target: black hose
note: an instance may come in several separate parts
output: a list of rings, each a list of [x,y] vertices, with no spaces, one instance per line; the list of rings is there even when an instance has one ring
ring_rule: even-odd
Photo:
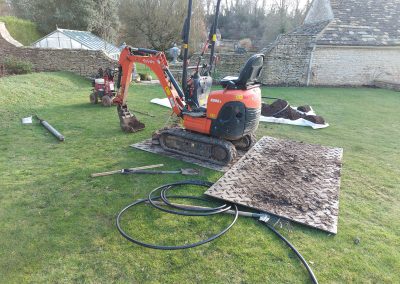
[[[311,279],[311,280],[314,284],[318,284],[318,281],[311,268],[308,264],[307,262],[297,249],[282,235],[276,230],[273,226],[266,222],[261,222],[264,224],[271,230],[282,240],[285,242],[298,257],[301,261],[307,270]]]
[[[121,217],[126,210],[137,205],[148,201],[155,207],[164,211],[174,214],[189,216],[206,216],[210,215],[217,214],[212,211],[207,213],[200,213],[196,214],[187,212],[179,212],[171,210],[168,211],[163,208],[161,208],[153,203],[151,201],[161,199],[163,198],[160,196],[156,197],[152,197],[148,196],[151,198],[144,199],[140,199],[130,204],[120,211],[117,217],[116,222],[117,227],[122,236],[128,240],[132,242],[148,248],[163,250],[175,250],[191,248],[205,244],[214,240],[218,238],[227,232],[237,221],[239,212],[237,206],[233,205],[235,211],[235,215],[233,221],[228,226],[218,233],[204,240],[197,242],[189,244],[176,246],[170,246],[151,244],[147,243],[137,240],[130,236],[121,228],[120,221]],[[200,181],[184,181],[182,182],[173,183],[162,186],[152,191],[152,193],[157,190],[169,189],[172,187],[182,185],[195,185],[209,187],[211,183]],[[197,197],[189,196],[170,196],[170,198],[193,199],[208,200]],[[219,214],[224,211],[219,210]],[[232,208],[229,206],[223,206],[225,207]],[[190,209],[186,209],[186,211],[190,211]]]
[[[148,200],[153,206],[162,211],[174,214],[186,216],[207,216],[222,213],[231,209],[231,206],[224,205],[219,207],[213,208],[202,209],[196,208],[197,209],[190,208],[186,208],[177,206],[171,204],[166,196],[166,192],[174,186],[186,185],[189,184],[202,186],[206,186],[208,187],[212,185],[211,183],[205,182],[198,183],[198,181],[185,181],[183,182],[176,182],[178,183],[164,185],[155,189],[150,192],[148,196]],[[154,203],[151,195],[160,189],[160,197],[164,202],[166,204],[178,209],[182,210],[184,211],[179,211],[167,209]],[[189,196],[188,199],[194,199],[203,201],[207,201],[209,200],[199,197]],[[204,211],[201,213],[192,213],[189,211]]]
[[[148,248],[163,250],[175,250],[191,248],[205,244],[214,240],[226,233],[236,222],[239,215],[239,211],[236,205],[232,205],[232,206],[225,204],[221,206],[212,208],[189,208],[185,206],[179,206],[171,203],[168,198],[188,199],[206,201],[210,201],[204,198],[193,196],[183,196],[177,195],[167,196],[167,192],[178,186],[187,185],[192,185],[210,187],[212,183],[203,181],[189,180],[174,183],[166,184],[154,189],[149,193],[148,198],[142,199],[138,199],[121,210],[118,214],[116,220],[116,226],[121,235],[129,241]],[[175,246],[169,246],[146,243],[138,240],[130,236],[121,228],[120,221],[123,214],[130,208],[147,201],[153,207],[168,213],[186,216],[209,216],[226,212],[233,207],[234,209],[234,219],[228,226],[218,233],[204,240],[190,244]],[[297,249],[269,223],[263,221],[262,223],[264,224],[289,246],[292,251],[296,254],[308,271],[312,283],[318,284],[316,277],[307,262]],[[161,199],[166,205],[180,210],[178,211],[164,208],[153,201]],[[253,217],[258,218],[264,214],[251,214]],[[151,196],[158,191],[160,192],[160,196]]]

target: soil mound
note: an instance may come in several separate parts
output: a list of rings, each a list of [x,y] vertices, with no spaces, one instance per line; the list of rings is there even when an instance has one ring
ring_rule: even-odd
[[[308,105],[305,105],[297,107],[297,110],[302,112],[306,113],[310,111],[311,111],[311,107]]]
[[[262,103],[262,107],[261,114],[264,116],[269,117],[282,118],[292,120],[296,120],[302,118],[316,124],[325,124],[325,120],[321,116],[313,115],[306,115],[305,113],[311,111],[311,107],[308,105],[304,105],[297,108],[297,110],[291,107],[287,101],[279,99],[270,104]]]
[[[289,103],[288,102],[284,100],[278,99],[271,104],[267,104],[263,103],[262,106],[261,114],[264,116],[274,116],[278,114],[284,110],[284,109],[289,107]]]
[[[316,115],[308,115],[303,118],[305,119],[312,122],[316,124],[325,124],[325,121],[323,117]]]

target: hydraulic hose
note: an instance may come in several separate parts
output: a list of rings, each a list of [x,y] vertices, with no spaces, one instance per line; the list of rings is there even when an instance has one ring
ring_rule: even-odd
[[[264,224],[282,240],[288,245],[291,250],[295,253],[307,270],[313,284],[318,284],[317,279],[308,263],[296,248],[268,222],[270,218],[266,213],[256,213],[239,211],[236,205],[230,205],[224,204],[217,207],[205,207],[171,203],[170,198],[181,199],[199,200],[207,202],[207,199],[195,196],[167,195],[167,193],[171,190],[184,185],[192,185],[205,187],[209,187],[213,184],[205,181],[189,180],[162,185],[152,190],[149,194],[147,198],[139,199],[128,205],[119,212],[116,219],[116,226],[121,235],[129,241],[148,248],[163,250],[175,250],[193,248],[210,242],[220,237],[228,231],[236,222],[239,215],[242,216],[255,218]],[[206,239],[186,245],[170,246],[146,243],[136,239],[125,232],[121,226],[121,217],[127,210],[142,203],[147,203],[158,209],[168,213],[186,216],[209,216],[222,213],[226,213],[234,215],[233,221],[228,226],[218,233]],[[168,206],[178,210],[167,209],[164,207]],[[153,196],[153,195],[159,191],[159,196]]]
[[[259,221],[262,222],[264,224],[272,231],[282,240],[286,243],[297,256],[303,264],[307,270],[309,274],[311,280],[313,284],[318,284],[318,281],[311,268],[308,264],[307,262],[297,249],[282,235],[271,225],[267,222],[265,222]]]
[[[176,246],[171,246],[152,244],[143,242],[136,239],[127,234],[122,228],[120,224],[120,221],[123,214],[125,212],[130,208],[142,203],[148,201],[155,207],[162,210],[160,207],[154,204],[154,200],[158,200],[161,199],[161,196],[144,199],[140,199],[130,204],[120,211],[117,217],[116,222],[117,228],[123,237],[132,242],[148,248],[163,250],[175,250],[192,248],[198,246],[205,244],[214,240],[218,238],[227,232],[237,221],[239,212],[237,206],[233,205],[235,211],[235,215],[233,220],[228,226],[218,233],[204,240],[197,242],[189,244]],[[200,186],[209,187],[211,183],[200,181],[184,181],[175,183],[167,184],[156,189],[151,192],[149,196],[155,191],[173,187],[181,185],[196,185]],[[188,216],[207,216],[215,214],[219,214],[213,211],[205,212],[196,214],[188,212],[181,212],[170,210],[169,211],[163,210],[170,213]],[[170,196],[171,198],[188,199],[200,199],[206,201],[206,199],[199,198],[192,196]],[[228,206],[223,206],[228,207],[227,211],[232,207]],[[191,211],[191,209],[186,209],[187,211]]]
[[[174,186],[186,185],[189,184],[202,186],[206,186],[208,187],[212,185],[211,183],[205,182],[198,183],[198,181],[186,181],[184,182],[179,182],[171,184],[164,185],[155,189],[150,192],[148,196],[148,200],[153,206],[162,211],[174,214],[186,216],[208,216],[217,214],[222,213],[231,209],[231,206],[224,205],[219,207],[213,208],[187,208],[176,206],[172,206],[170,202],[169,202],[165,193],[169,190]],[[160,206],[154,203],[152,196],[156,191],[160,191],[160,197],[164,202],[166,204],[184,211],[171,210]],[[188,196],[185,198],[199,200],[207,202],[208,200],[203,198],[192,196]],[[196,213],[200,211],[204,212]]]

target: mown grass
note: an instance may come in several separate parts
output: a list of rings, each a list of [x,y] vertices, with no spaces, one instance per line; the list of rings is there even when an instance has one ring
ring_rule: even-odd
[[[148,126],[144,131],[134,134],[121,133],[115,108],[107,108],[89,104],[90,82],[69,73],[37,73],[0,79],[0,201],[0,283],[82,282],[100,283],[305,283],[309,281],[305,270],[285,245],[265,227],[250,219],[240,219],[228,234],[209,244],[185,251],[156,251],[133,245],[122,238],[115,228],[115,218],[118,211],[134,199],[144,197],[152,189],[167,182],[186,179],[181,176],[125,176],[117,175],[94,179],[89,177],[90,173],[106,170],[160,163],[164,163],[166,169],[195,166],[168,158],[132,149],[128,146],[149,137],[153,131],[164,126],[169,116],[169,110],[149,103],[150,99],[164,96],[159,86],[135,86],[130,89],[129,101],[131,108],[153,113],[155,118],[136,114]],[[310,263],[321,283],[399,283],[400,254],[398,248],[400,241],[400,163],[399,146],[400,136],[398,108],[400,104],[400,94],[392,91],[372,89],[307,88],[263,88],[263,95],[286,98],[294,105],[309,104],[331,124],[330,128],[319,130],[285,125],[261,124],[257,133],[258,137],[266,135],[344,148],[344,154],[340,200],[339,234],[335,236],[296,224],[289,228],[279,229],[303,254]],[[214,232],[231,220],[229,216],[220,216],[208,219],[179,217],[163,214],[142,206],[124,216],[123,223],[126,230],[138,237],[152,241],[174,244],[202,238],[208,233]],[[60,143],[38,124],[21,125],[21,118],[35,113],[44,118],[66,136],[65,142]],[[222,174],[202,168],[201,180],[216,181]],[[203,189],[188,188],[191,193],[201,194]],[[360,244],[353,243],[355,238],[360,238]]]
[[[0,16],[0,21],[5,23],[6,27],[13,38],[18,41],[23,45],[27,46],[39,39],[43,36],[38,30],[36,24],[28,20],[21,19],[13,16]]]

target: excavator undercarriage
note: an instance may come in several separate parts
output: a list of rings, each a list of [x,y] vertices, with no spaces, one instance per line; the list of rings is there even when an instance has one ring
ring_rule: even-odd
[[[216,164],[224,165],[230,162],[237,156],[237,152],[235,146],[229,141],[207,136],[179,128],[170,128],[172,129],[167,129],[156,132],[153,136],[153,144],[158,144],[165,150],[203,160],[207,160]]]

